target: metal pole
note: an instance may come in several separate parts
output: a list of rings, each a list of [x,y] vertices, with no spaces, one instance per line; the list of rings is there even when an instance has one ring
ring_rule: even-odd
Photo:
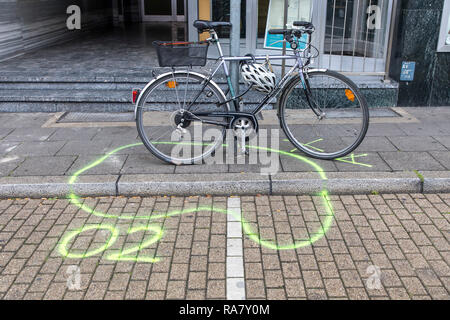
[[[233,56],[240,56],[240,38],[241,4],[241,0],[230,0],[230,21],[233,26],[231,30],[230,39],[230,54]],[[239,94],[239,62],[233,60],[230,64],[230,68],[231,82],[234,89],[235,96]]]
[[[284,9],[283,24],[283,28],[287,28],[287,27],[289,0],[284,0]],[[282,76],[283,78],[286,72],[286,62],[284,59],[282,62]],[[283,42],[283,44],[282,55],[286,55],[287,47],[287,46],[286,42]]]
[[[389,39],[387,51],[386,60],[384,80],[386,82],[390,82],[390,67],[392,56],[393,44],[396,28],[396,23],[398,20],[398,2],[397,0],[393,0],[390,25]]]

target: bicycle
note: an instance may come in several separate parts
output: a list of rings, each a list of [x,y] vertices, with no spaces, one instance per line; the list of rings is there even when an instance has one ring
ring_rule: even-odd
[[[277,29],[269,30],[270,34],[283,35],[283,40],[290,44],[293,53],[282,55],[225,57],[215,28],[222,27],[233,27],[227,22],[214,22],[198,20],[194,24],[199,33],[208,31],[210,36],[207,40],[199,42],[156,42],[159,63],[161,67],[171,67],[172,71],[160,75],[153,80],[140,92],[134,92],[136,106],[135,110],[137,127],[141,140],[150,152],[163,161],[176,165],[201,163],[221,146],[227,129],[231,129],[248,138],[247,132],[258,132],[259,126],[257,117],[266,105],[279,95],[278,106],[275,110],[263,111],[278,117],[281,127],[289,140],[295,147],[311,157],[318,159],[330,160],[346,156],[356,149],[362,142],[367,132],[369,124],[369,113],[366,100],[354,82],[339,73],[324,69],[314,69],[310,67],[311,61],[314,57],[312,53],[311,36],[315,29],[310,22],[295,21],[291,29]],[[236,95],[230,79],[229,69],[227,63],[234,61],[245,63],[265,60],[269,65],[271,60],[294,60],[293,66],[251,113],[241,110],[241,100],[251,90],[251,86],[241,94]],[[216,45],[219,55],[217,68],[209,75],[193,71],[191,66],[206,66],[208,48],[211,44]],[[225,93],[212,78],[222,67],[228,84],[228,88]],[[175,70],[180,66],[190,67],[186,70]],[[302,39],[305,34],[309,38],[306,44]],[[307,47],[302,50],[298,48],[302,43]],[[234,106],[235,111],[230,110],[230,104]]]

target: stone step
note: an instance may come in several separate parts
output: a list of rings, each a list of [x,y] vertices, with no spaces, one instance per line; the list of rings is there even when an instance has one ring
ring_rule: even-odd
[[[106,82],[0,82],[0,90],[93,90],[131,90],[135,88],[144,88],[148,82],[111,82]],[[228,87],[226,82],[216,82],[225,92]],[[243,84],[240,85],[240,90],[245,90],[246,86]]]
[[[0,102],[0,112],[13,112],[17,113],[22,112],[92,112],[133,112],[135,107],[132,103],[115,103],[93,102],[82,103],[64,102]],[[253,111],[259,105],[254,103],[248,103],[244,105],[244,111]],[[275,105],[271,104],[264,107],[264,109],[273,109]]]
[[[96,103],[100,102],[107,103],[131,103],[131,90],[100,90],[94,89],[90,90],[86,89],[74,90],[66,90],[62,89],[54,90],[49,89],[47,90],[24,89],[12,90],[4,90],[0,90],[0,102],[75,102],[80,103],[89,102]],[[177,100],[176,94],[172,91],[167,90],[167,94],[161,95],[155,95],[152,101],[159,102],[176,102]],[[257,103],[261,101],[264,96],[257,92],[251,91],[245,95],[244,102],[251,103]],[[202,102],[201,98],[198,102]]]

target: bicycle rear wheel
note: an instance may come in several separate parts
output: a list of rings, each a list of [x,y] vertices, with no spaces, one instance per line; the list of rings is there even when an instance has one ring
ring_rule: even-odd
[[[305,74],[306,91],[299,76],[292,79],[286,86],[280,101],[280,108],[279,112],[281,125],[288,138],[294,146],[313,158],[330,160],[345,156],[355,150],[363,140],[367,132],[369,124],[369,112],[366,100],[357,87],[352,81],[339,73],[327,70],[328,71],[313,71]]]
[[[205,120],[226,123],[227,119],[223,117],[217,117],[195,116],[195,113],[228,112],[229,108],[222,91],[214,82],[208,82],[205,87],[206,76],[199,74],[180,71],[162,75],[148,85],[142,94],[137,106],[136,123],[140,137],[147,149],[160,159],[166,162],[177,165],[188,164],[201,164],[206,157],[210,156],[215,149],[222,146],[223,138],[226,132],[226,127],[214,124],[206,124],[201,121]],[[183,116],[188,112],[192,121],[185,121]]]

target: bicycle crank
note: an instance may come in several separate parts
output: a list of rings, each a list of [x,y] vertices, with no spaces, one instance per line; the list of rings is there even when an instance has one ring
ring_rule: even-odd
[[[246,139],[250,137],[254,132],[255,134],[255,129],[254,122],[249,118],[244,117],[240,117],[235,119],[234,119],[231,125],[231,127],[235,135],[240,143],[240,149],[243,154],[246,153]]]

